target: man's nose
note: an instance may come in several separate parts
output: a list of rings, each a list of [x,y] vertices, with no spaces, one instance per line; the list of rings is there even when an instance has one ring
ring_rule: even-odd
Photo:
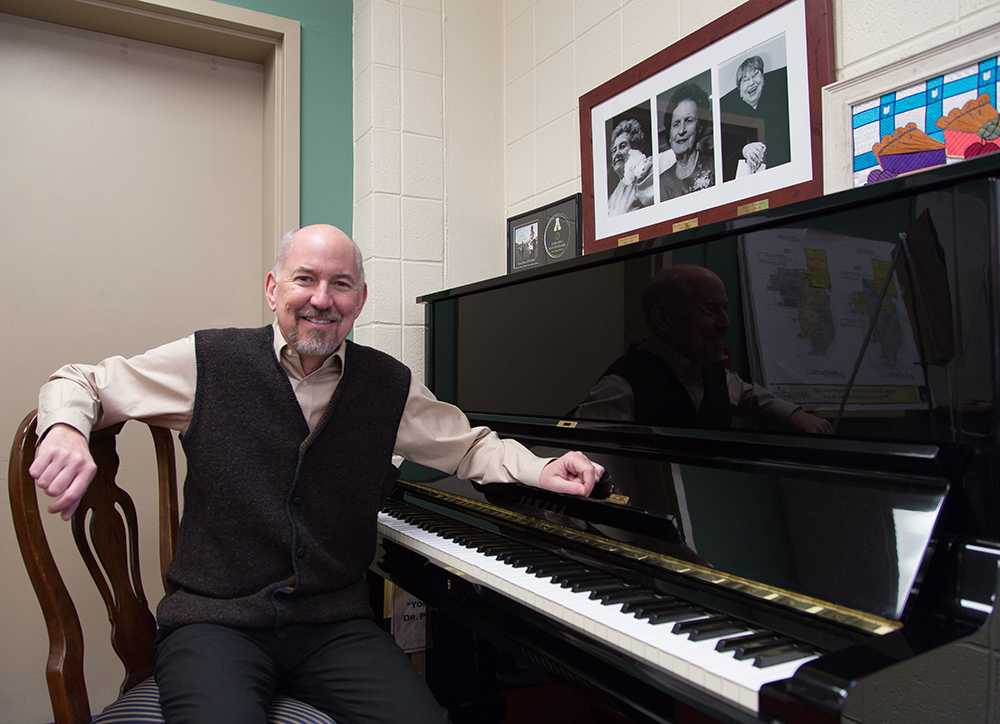
[[[320,282],[316,287],[311,297],[310,302],[313,307],[324,309],[332,306],[332,298],[328,284],[325,282]]]

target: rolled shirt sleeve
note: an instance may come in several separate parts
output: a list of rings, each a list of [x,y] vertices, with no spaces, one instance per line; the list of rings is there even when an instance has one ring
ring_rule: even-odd
[[[190,422],[196,386],[195,338],[191,335],[130,358],[118,356],[108,358],[94,365],[72,364],[64,366],[51,375],[39,391],[38,428],[40,437],[54,424],[61,423],[71,425],[87,437],[92,430],[110,426],[131,418],[183,432]]]
[[[746,382],[735,373],[727,370],[726,375],[727,387],[731,403],[739,412],[750,413],[757,412],[761,415],[776,420],[787,421],[796,410],[801,409],[799,405],[776,397],[765,387],[752,383]]]
[[[537,486],[542,469],[553,458],[538,458],[518,441],[501,438],[487,427],[472,427],[464,413],[454,405],[438,400],[422,383],[412,380],[397,436],[395,452],[408,460],[477,482],[520,482]]]

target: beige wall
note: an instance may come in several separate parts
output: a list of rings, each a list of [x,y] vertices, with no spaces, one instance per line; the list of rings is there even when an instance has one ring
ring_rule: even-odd
[[[0,96],[17,101],[0,105],[0,213],[6,275],[0,296],[9,324],[0,385],[2,460],[0,476],[6,488],[9,443],[20,417],[37,404],[37,389],[49,372],[69,361],[95,361],[112,354],[134,354],[207,325],[258,324],[261,319],[264,72],[262,66],[0,14],[0,67],[17,71],[0,74]],[[0,507],[0,566],[9,582],[4,598],[4,655],[0,661],[0,722],[50,722],[52,718],[44,677],[47,643],[44,623],[13,537],[8,505]],[[83,620],[86,643],[86,671],[92,706],[96,712],[116,696],[123,672],[108,643],[109,627],[101,600],[73,546],[67,524],[50,516],[45,525]],[[149,434],[135,422],[123,432],[120,484],[134,497],[142,524],[142,574],[151,606],[163,595],[158,573],[155,516],[155,470]]]

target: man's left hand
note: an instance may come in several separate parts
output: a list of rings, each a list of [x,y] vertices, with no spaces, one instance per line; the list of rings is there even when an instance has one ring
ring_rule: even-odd
[[[799,431],[814,434],[830,434],[834,431],[831,423],[825,419],[807,412],[804,410],[800,409],[795,411],[789,419],[789,421],[794,428]]]
[[[604,474],[604,467],[588,459],[582,452],[572,451],[548,463],[542,470],[537,487],[554,492],[585,496],[589,496],[596,482]]]

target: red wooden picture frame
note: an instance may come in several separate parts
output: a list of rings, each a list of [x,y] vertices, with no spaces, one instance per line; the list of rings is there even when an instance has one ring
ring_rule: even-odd
[[[818,196],[823,192],[821,86],[834,81],[832,0],[751,0],[580,97],[579,103],[582,171],[582,226],[584,253],[590,253]],[[786,135],[791,137],[791,161],[753,177],[727,178],[716,172],[709,188],[696,186],[682,198],[668,195],[661,165],[674,162],[673,146],[663,151],[664,126],[669,125],[657,107],[671,90],[697,74],[703,80],[711,78],[712,115],[716,150],[712,151],[716,171],[722,167],[718,140],[721,135],[722,118],[716,115],[722,93],[719,80],[727,68],[730,88],[736,60],[753,54],[755,45],[773,35],[776,27],[782,31],[770,40],[779,40],[787,75],[788,117]],[[620,200],[612,201],[609,149],[612,122],[622,117],[621,111],[634,110],[639,117],[648,110],[650,116],[642,121],[652,143],[647,164],[653,174],[652,202],[627,212],[610,210],[620,208]],[[599,169],[593,168],[598,147],[602,152]],[[802,88],[806,89],[807,103],[800,102]]]

